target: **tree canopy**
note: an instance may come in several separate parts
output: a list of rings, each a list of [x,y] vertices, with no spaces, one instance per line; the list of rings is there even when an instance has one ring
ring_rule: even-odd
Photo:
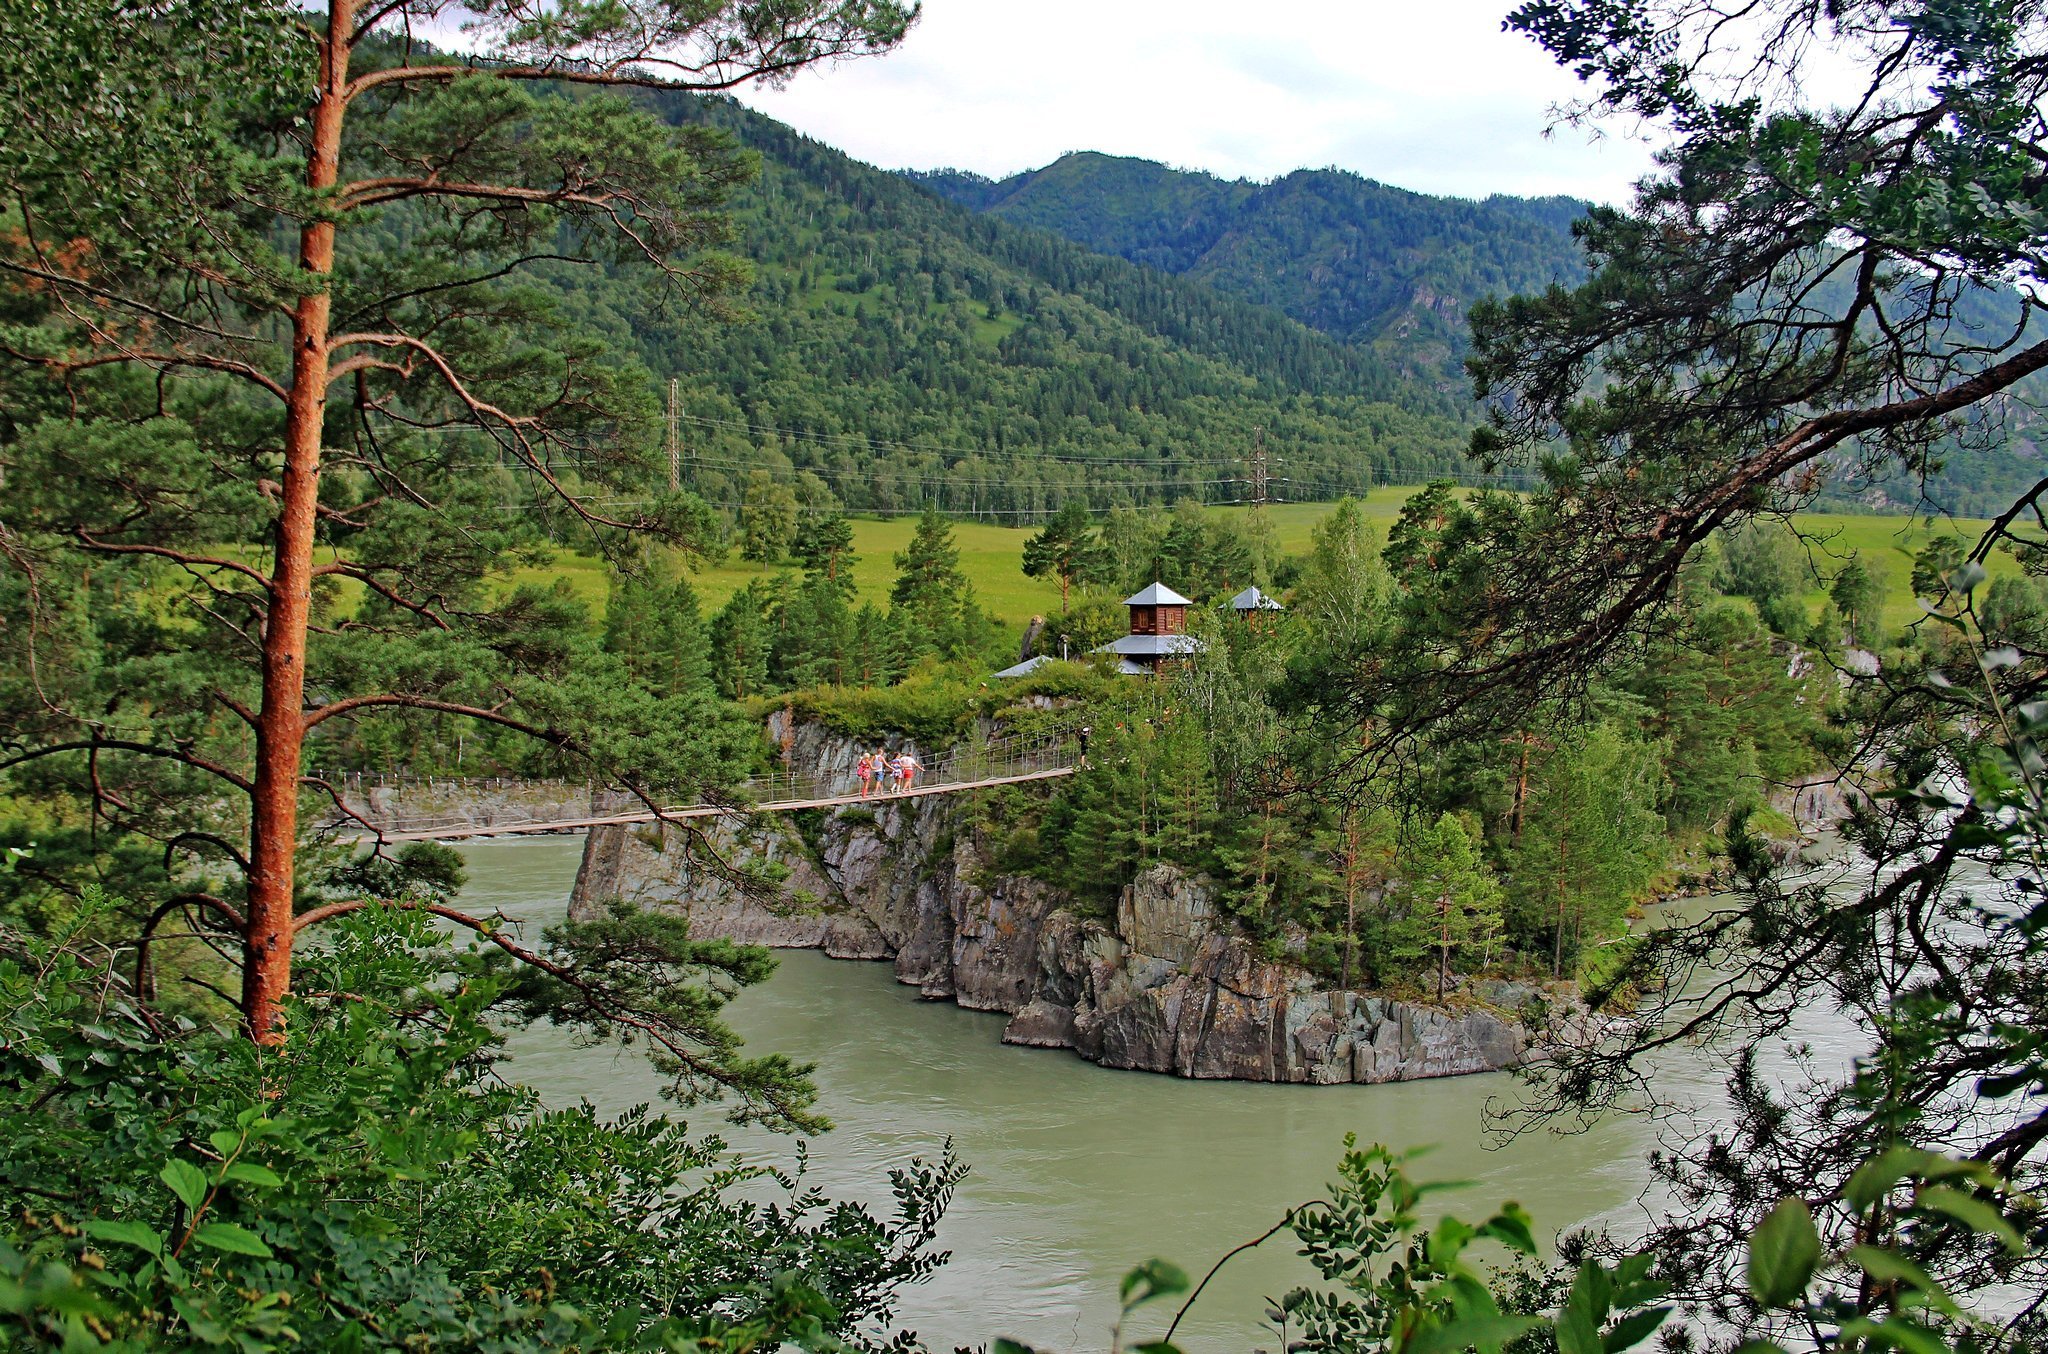
[[[1490,413],[1472,448],[1483,466],[1535,469],[1545,488],[1523,499],[1476,495],[1430,537],[1441,586],[1407,618],[1417,661],[1352,683],[1354,716],[1380,721],[1385,747],[1515,728],[1533,701],[1595,702],[1602,674],[1652,660],[1636,691],[1656,705],[1680,697],[1706,717],[1667,726],[1702,751],[1689,793],[1733,774],[1746,751],[1715,734],[1765,660],[1735,615],[1708,610],[1690,623],[1731,662],[1677,681],[1659,673],[1703,555],[1721,533],[1757,593],[1783,587],[1757,533],[1830,486],[1927,475],[1950,450],[1992,447],[2014,431],[2025,381],[2048,364],[2036,298],[2048,236],[2047,17],[2037,4],[1664,0],[1530,0],[1508,18],[1588,83],[1580,116],[1633,118],[1668,131],[1672,142],[1630,206],[1595,209],[1579,229],[1591,268],[1585,283],[1475,307],[1471,372]],[[1710,1142],[1673,1137],[1659,1175],[1696,1207],[1654,1237],[1681,1298],[1735,1314],[1744,1331],[1780,1331],[1735,1270],[1733,1246],[1783,1197],[1839,1199],[1856,1164],[1895,1151],[1971,1156],[2030,1189],[2048,1167],[2048,1115],[2005,1098],[2033,1074],[2008,1032],[2044,1018],[2025,968],[2033,883],[1981,885],[2027,867],[2011,805],[2031,798],[2037,770],[2014,771],[2048,680],[2041,648],[1988,642],[1984,561],[2003,550],[2029,566],[2041,556],[2043,480],[2010,499],[1974,547],[1922,558],[1913,579],[1934,615],[1873,674],[1826,676],[1837,733],[1829,740],[1857,809],[1848,836],[1865,857],[1822,880],[1785,876],[1737,813],[1728,830],[1740,888],[1692,923],[1648,930],[1590,995],[1650,994],[1626,1021],[1599,1032],[1560,1032],[1531,1059],[1540,1115],[1657,1101],[1638,1060],[1680,1040],[1703,1041],[1723,1057],[1737,1124]],[[1817,1003],[1843,1011],[1871,1040],[1854,1071],[1786,1089],[1761,1071],[1756,1051]],[[1965,1247],[1931,1243],[1920,1258],[1933,1282],[1971,1291],[1994,1282]],[[1822,59],[1857,82],[1846,98],[1821,103],[1804,82]],[[1997,1281],[2040,1289],[2039,1248],[2016,1255]],[[1830,1213],[1819,1220],[1828,1244],[1853,1241],[1854,1220]],[[2039,1311],[2018,1313],[2003,1347],[2026,1348]],[[1868,605],[1852,576],[1843,600]]]
[[[649,303],[718,315],[743,271],[723,252],[728,194],[755,166],[718,131],[665,125],[607,87],[723,88],[894,45],[914,14],[889,0],[744,5],[331,3],[321,15],[287,3],[12,6],[0,14],[0,167],[8,204],[0,218],[0,454],[13,492],[1,513],[12,661],[5,766],[79,798],[97,828],[164,844],[169,891],[242,942],[242,1009],[253,1038],[277,1040],[304,890],[297,866],[308,747],[392,712],[455,716],[518,733],[642,792],[730,777],[735,746],[721,717],[650,708],[651,695],[577,652],[586,625],[558,591],[501,588],[490,577],[571,531],[614,554],[637,536],[701,546],[711,523],[703,503],[659,488],[647,372],[571,324],[527,271],[550,260],[638,266]],[[465,22],[478,50],[459,60],[415,43],[415,23]],[[187,809],[226,796],[226,831],[194,831]]]

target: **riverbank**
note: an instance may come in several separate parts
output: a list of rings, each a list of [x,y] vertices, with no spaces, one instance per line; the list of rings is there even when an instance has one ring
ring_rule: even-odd
[[[732,1018],[755,1052],[777,1051],[816,1064],[822,1108],[838,1126],[809,1147],[815,1181],[833,1192],[887,1204],[886,1170],[916,1155],[935,1156],[950,1139],[971,1170],[940,1236],[955,1257],[930,1284],[909,1291],[901,1318],[935,1349],[980,1345],[1005,1334],[1051,1349],[1106,1348],[1118,1280],[1128,1266],[1157,1254],[1198,1272],[1276,1223],[1289,1205],[1317,1197],[1334,1173],[1345,1132],[1403,1148],[1435,1147],[1417,1171],[1426,1178],[1471,1180],[1440,1207],[1472,1215],[1517,1198],[1551,1231],[1589,1220],[1624,1220],[1644,1181],[1650,1124],[1627,1116],[1576,1136],[1533,1135],[1496,1151],[1481,1130],[1484,1105],[1515,1090],[1501,1074],[1372,1086],[1317,1087],[1189,1080],[1115,1073],[1075,1058],[1002,1044],[1005,1017],[923,999],[886,964],[836,962],[814,952],[787,951],[774,978],[736,1001]],[[658,1100],[658,1082],[637,1051],[575,1048],[563,1033],[541,1025],[515,1035],[507,1075],[534,1085],[556,1104],[588,1099],[608,1114]],[[468,843],[470,906],[503,911],[530,933],[564,915],[581,854],[577,839]],[[1181,1331],[1190,1351],[1241,1351],[1277,1343],[1259,1319],[1265,1300],[1308,1278],[1284,1235],[1227,1267]],[[795,1144],[763,1133],[737,1130],[731,1140],[752,1159],[788,1161]],[[723,1128],[708,1108],[687,1116],[708,1130]]]
[[[1545,993],[1527,985],[1473,981],[1451,1006],[1329,988],[1298,961],[1286,934],[1267,944],[1246,937],[1227,914],[1213,882],[1164,863],[1140,871],[1107,916],[1091,912],[1040,878],[995,870],[983,846],[977,792],[909,800],[886,797],[810,817],[760,815],[707,828],[709,843],[681,838],[696,825],[617,825],[592,829],[575,886],[571,915],[590,915],[616,899],[684,916],[696,937],[819,951],[838,959],[889,959],[898,980],[928,998],[1008,1015],[1005,1042],[1072,1052],[1102,1066],[1199,1079],[1372,1084],[1501,1071],[1517,1064],[1527,1042],[1516,1012]],[[794,771],[821,784],[850,787],[863,743],[777,711],[768,729]],[[779,892],[740,892],[709,858],[787,873]],[[930,762],[933,752],[906,741],[901,747]]]

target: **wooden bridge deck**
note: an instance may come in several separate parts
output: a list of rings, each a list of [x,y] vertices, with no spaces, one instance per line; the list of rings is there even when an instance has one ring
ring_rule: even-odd
[[[864,797],[856,793],[813,798],[721,805],[695,805],[668,809],[557,820],[446,826],[339,836],[337,840],[357,844],[388,843],[574,831],[598,827],[729,815],[742,815],[845,806],[914,798],[1071,776],[1075,769],[1072,765],[964,781],[932,783],[893,793],[876,792]]]

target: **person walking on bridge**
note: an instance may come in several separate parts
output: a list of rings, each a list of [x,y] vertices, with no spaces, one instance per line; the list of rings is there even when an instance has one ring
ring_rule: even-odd
[[[873,754],[863,752],[857,762],[855,772],[859,785],[860,798],[865,799],[869,797],[875,776],[875,766]]]
[[[922,769],[921,763],[907,750],[895,760],[894,769],[900,781],[900,790],[908,790],[913,787],[917,772]]]

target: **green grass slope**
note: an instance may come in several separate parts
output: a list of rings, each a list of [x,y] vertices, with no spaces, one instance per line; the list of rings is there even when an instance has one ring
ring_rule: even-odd
[[[1886,627],[1900,626],[1922,614],[1910,588],[1911,556],[1937,534],[1973,541],[1986,523],[1968,519],[1926,521],[1895,516],[1811,513],[1796,518],[1818,576],[1830,575],[1852,556],[1876,565],[1886,583]],[[1019,632],[1034,615],[1054,615],[1060,606],[1057,583],[1022,575],[1022,546],[1036,529],[957,521],[952,527],[963,565],[985,608],[1011,632]],[[916,524],[911,518],[857,519],[853,524],[858,562],[853,574],[858,597],[886,608],[894,571],[892,556],[908,546]],[[607,589],[602,564],[587,557],[564,553],[551,568],[522,570],[516,581],[541,582],[564,578],[601,617]],[[1288,503],[1261,508],[1283,553],[1298,555],[1309,550],[1313,528],[1334,506],[1327,503]],[[690,573],[691,581],[707,613],[751,581],[772,576],[777,567],[734,560]],[[1414,487],[1382,488],[1360,498],[1367,514],[1384,528],[1395,520]],[[2018,570],[2011,558],[1999,553],[1990,563],[1994,575]],[[1827,594],[1818,579],[1808,594],[1809,608],[1817,613]],[[1218,515],[1241,516],[1254,510],[1245,507],[1211,508]]]

